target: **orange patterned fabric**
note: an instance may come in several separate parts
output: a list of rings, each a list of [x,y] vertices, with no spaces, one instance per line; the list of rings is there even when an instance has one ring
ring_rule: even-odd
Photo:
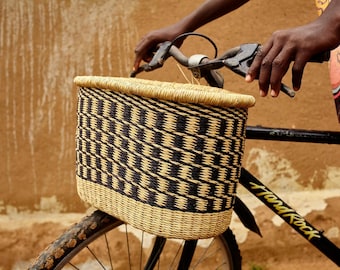
[[[332,89],[337,111],[337,116],[340,123],[340,46],[339,46],[331,52],[330,63],[329,67],[330,71],[330,78]],[[316,5],[318,12],[319,15],[321,15],[331,1],[332,0],[315,0]]]

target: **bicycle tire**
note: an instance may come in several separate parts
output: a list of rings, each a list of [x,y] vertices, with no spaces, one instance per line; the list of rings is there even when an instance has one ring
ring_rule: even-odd
[[[138,245],[139,251],[134,246],[135,255],[142,254],[141,258],[136,259],[130,255],[132,247],[127,246],[130,250],[128,254],[123,253],[121,249],[124,241],[118,226],[124,225],[125,230],[127,227],[123,222],[103,212],[97,210],[90,215],[85,217],[78,223],[72,226],[39,255],[34,264],[30,266],[29,270],[89,269],[95,269],[94,264],[98,265],[100,269],[145,269],[141,266],[148,260],[143,257],[151,248],[146,246],[146,250],[140,250],[145,247],[134,235],[126,234],[124,237]],[[241,257],[235,237],[232,231],[229,229],[224,233],[214,239],[208,247],[215,250],[205,250],[200,246],[194,251],[208,256],[203,260],[194,258],[192,265],[189,269],[211,269],[212,264],[217,262],[215,269],[220,269],[241,270]],[[167,258],[172,253],[178,253],[177,241],[166,241],[167,246],[160,250],[162,257],[158,260],[156,269],[176,269],[176,264],[179,258],[171,262],[175,268],[170,268],[170,264]],[[108,251],[102,252],[103,245],[95,244],[99,239],[103,240],[104,246],[109,244],[114,247],[114,254],[108,246]],[[99,256],[104,255],[111,262],[99,262]],[[123,261],[131,262],[130,268],[122,265]],[[109,238],[108,233],[115,234],[113,243]],[[203,261],[207,264],[209,268],[204,268]],[[219,255],[215,255],[215,251],[221,252]],[[217,259],[224,259],[218,263]],[[89,256],[82,254],[87,252]],[[149,261],[155,259],[149,257]],[[143,232],[143,241],[145,236]],[[88,259],[92,256],[92,260]],[[149,269],[153,269],[152,265]],[[184,241],[187,243],[191,241]]]

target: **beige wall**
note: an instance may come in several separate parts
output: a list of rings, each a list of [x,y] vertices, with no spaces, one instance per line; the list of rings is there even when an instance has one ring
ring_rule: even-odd
[[[171,0],[162,6],[160,1],[76,0],[17,0],[2,0],[0,10],[0,122],[0,214],[16,211],[47,209],[58,211],[76,211],[84,209],[76,194],[74,166],[75,154],[74,140],[76,113],[76,90],[71,81],[75,75],[95,75],[128,76],[132,64],[134,47],[141,36],[149,30],[175,21],[197,5],[196,1],[181,1]],[[340,187],[340,161],[339,146],[312,146],[281,143],[270,143],[262,145],[250,141],[247,145],[246,165],[256,173],[269,179],[273,166],[280,164],[279,178],[310,188],[329,187]],[[256,107],[250,111],[249,123],[276,126],[340,130],[336,118],[327,75],[327,64],[319,65],[314,64],[307,67],[302,90],[294,101],[284,96],[274,100],[270,98],[258,99]],[[249,2],[248,6],[200,30],[210,35],[222,50],[246,42],[264,42],[271,32],[276,29],[301,24],[315,18],[317,12],[305,6],[313,6],[313,1],[274,1],[261,0]],[[238,91],[242,89],[258,97],[255,84],[247,85],[238,77],[226,71],[226,88]],[[183,81],[179,72],[169,64],[164,71],[145,75],[141,77]],[[203,48],[206,43],[196,42],[195,48]]]
[[[136,29],[131,20],[127,25],[126,20],[134,10],[134,4],[122,5],[115,1],[2,1],[1,6],[0,24],[1,94],[0,100],[1,136],[0,150],[1,154],[0,173],[1,188],[0,193],[0,214],[9,206],[32,209],[42,207],[41,197],[49,198],[55,196],[60,203],[69,210],[76,210],[79,206],[75,190],[74,173],[75,146],[74,142],[76,103],[76,92],[72,82],[73,77],[80,74],[96,74],[121,76],[128,74],[131,58],[131,48],[136,42]]]

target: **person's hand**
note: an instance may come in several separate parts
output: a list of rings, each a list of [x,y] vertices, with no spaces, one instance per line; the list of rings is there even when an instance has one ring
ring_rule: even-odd
[[[209,22],[214,20],[236,9],[247,2],[249,0],[206,0],[193,11],[176,23],[167,27],[157,30],[152,31],[145,35],[137,45],[135,51],[135,59],[133,69],[137,70],[142,60],[149,62],[151,61],[153,54],[157,49],[157,45],[166,41],[173,41],[178,36],[186,32],[192,32]],[[178,47],[182,45],[183,40],[179,40],[174,44]]]
[[[270,96],[276,97],[280,93],[281,81],[283,77],[288,70],[291,62],[294,61],[292,68],[292,84],[295,91],[299,90],[301,86],[301,82],[305,65],[312,56],[334,48],[339,44],[339,37],[337,37],[337,31],[332,31],[327,24],[321,20],[317,20],[304,26],[286,30],[276,31],[271,37],[268,42],[264,45],[256,56],[250,68],[246,77],[246,81],[250,82],[257,78],[259,81],[260,95],[265,97],[268,93],[270,87]]]
[[[153,54],[157,49],[158,44],[167,41],[171,41],[175,38],[182,33],[176,25],[172,25],[167,27],[157,30],[152,31],[147,34],[140,40],[135,49],[135,59],[133,69],[137,70],[142,60],[146,62],[150,62],[153,56]],[[181,40],[175,43],[178,48],[181,44]]]

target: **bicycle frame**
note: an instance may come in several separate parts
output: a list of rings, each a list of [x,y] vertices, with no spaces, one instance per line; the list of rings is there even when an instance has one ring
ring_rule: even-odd
[[[336,264],[340,267],[340,249],[326,237],[323,234],[323,232],[318,230],[277,195],[244,168],[242,168],[240,179],[240,183],[251,193],[254,195],[276,214],[281,217],[284,221],[325,255]],[[248,139],[275,140],[297,142],[321,143],[336,144],[340,144],[340,132],[314,131],[270,128],[258,127],[247,127],[246,133]]]

